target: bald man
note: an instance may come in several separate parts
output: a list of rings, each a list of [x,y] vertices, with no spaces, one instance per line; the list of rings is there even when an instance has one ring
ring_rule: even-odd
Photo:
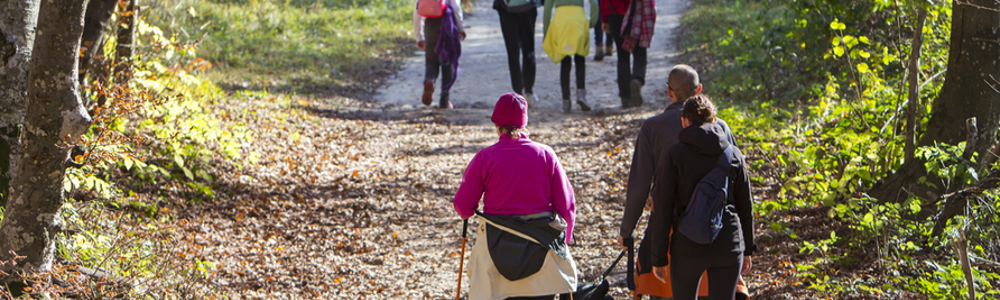
[[[702,87],[697,71],[689,65],[681,64],[673,67],[669,73],[667,82],[668,94],[671,102],[662,113],[645,120],[642,124],[636,140],[627,185],[625,208],[618,238],[619,244],[624,248],[624,237],[631,237],[649,197],[651,190],[658,188],[651,184],[665,162],[668,150],[678,142],[678,135],[682,128],[681,121],[681,113],[685,100],[701,93]],[[639,248],[638,258],[640,279],[636,279],[640,286],[639,291],[643,290],[642,283],[652,282],[651,264],[649,258],[649,246]],[[731,144],[737,145],[735,138],[725,121],[717,119],[728,135]],[[669,287],[652,289],[671,295]],[[643,237],[648,237],[652,234],[670,234],[666,233],[650,232],[648,227]],[[650,293],[650,299],[663,299],[672,295],[657,296]],[[644,239],[639,245],[648,245],[648,239]]]

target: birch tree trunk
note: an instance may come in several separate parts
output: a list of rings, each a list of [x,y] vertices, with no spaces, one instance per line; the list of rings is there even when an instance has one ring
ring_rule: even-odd
[[[20,132],[20,126],[23,121],[25,105],[25,92],[27,88],[27,79],[31,54],[35,36],[35,30],[40,0],[0,0],[0,19],[0,195],[0,207],[6,206],[9,186],[12,157],[18,155]]]
[[[16,158],[18,162],[12,171],[9,202],[3,222],[0,226],[0,258],[10,260],[9,251],[25,257],[13,270],[9,264],[3,266],[8,273],[17,272],[31,273],[47,271],[51,269],[55,251],[55,238],[61,229],[59,210],[63,203],[62,185],[70,150],[66,143],[72,143],[88,129],[91,119],[82,105],[79,97],[78,68],[77,60],[83,26],[83,14],[88,0],[62,0],[58,1],[47,1],[40,7],[36,39],[33,48],[33,56],[46,59],[31,59],[27,90],[27,102],[21,139],[21,154]]]

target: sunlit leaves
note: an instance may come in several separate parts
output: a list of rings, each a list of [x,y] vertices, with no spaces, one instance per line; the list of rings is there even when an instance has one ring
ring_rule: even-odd
[[[863,74],[872,72],[868,66],[867,63],[862,62],[857,64],[857,71]]]
[[[846,25],[845,24],[840,22],[839,19],[836,19],[830,23],[830,28],[834,30],[842,30],[846,29]]]
[[[842,56],[844,53],[844,48],[839,46],[836,46],[832,48],[834,55],[836,55],[838,57]]]

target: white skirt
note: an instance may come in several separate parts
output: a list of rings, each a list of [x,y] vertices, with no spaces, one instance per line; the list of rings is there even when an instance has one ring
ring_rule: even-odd
[[[468,265],[470,284],[469,300],[502,300],[509,297],[523,297],[553,295],[571,292],[576,290],[577,282],[577,275],[576,266],[571,254],[567,249],[567,259],[563,259],[549,249],[542,267],[538,272],[520,280],[509,281],[495,268],[487,246],[486,222],[480,222],[477,231],[477,242],[472,248]]]

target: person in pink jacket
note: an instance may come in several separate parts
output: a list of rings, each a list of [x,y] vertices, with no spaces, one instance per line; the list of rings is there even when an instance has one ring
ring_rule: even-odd
[[[576,286],[576,269],[575,264],[565,245],[571,241],[575,217],[575,196],[571,185],[552,147],[529,140],[526,128],[528,117],[528,104],[524,97],[514,93],[506,93],[497,101],[491,119],[497,128],[498,142],[479,151],[465,170],[463,181],[453,200],[454,209],[464,219],[474,216],[482,198],[482,217],[469,262],[470,291],[469,299],[552,299],[553,295],[574,291]],[[547,230],[553,232],[554,240],[526,233],[528,244],[545,245],[538,252],[545,262],[536,266],[537,271],[522,272],[525,268],[535,270],[530,266],[513,265],[514,271],[523,273],[520,278],[504,272],[504,266],[495,265],[499,260],[498,255],[511,253],[510,248],[504,248],[504,253],[493,252],[489,248],[498,248],[497,236],[526,227],[534,232]],[[499,224],[493,221],[512,221]]]

